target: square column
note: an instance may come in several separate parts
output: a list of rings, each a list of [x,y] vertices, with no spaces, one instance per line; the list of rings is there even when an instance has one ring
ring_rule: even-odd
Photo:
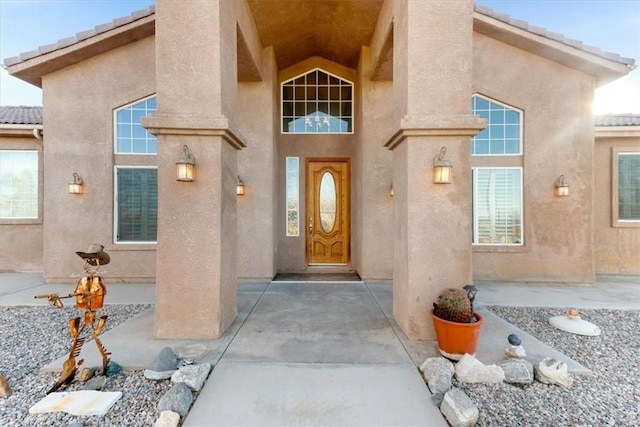
[[[158,221],[156,279],[155,337],[167,339],[212,339],[220,337],[237,316],[237,203],[236,199],[237,151],[246,145],[232,123],[236,109],[237,81],[237,53],[235,2],[215,0],[191,0],[187,2],[156,0],[156,64],[157,114],[143,119],[143,125],[158,138]],[[195,159],[195,180],[191,182],[176,182],[176,162],[183,157],[185,144]]]
[[[393,310],[396,321],[411,340],[427,340],[435,338],[429,311],[441,289],[449,287],[462,287],[472,281],[472,254],[471,233],[472,217],[470,151],[470,138],[485,126],[484,121],[471,115],[473,43],[473,0],[431,0],[394,3],[394,71],[393,76],[394,112],[399,128],[384,146],[393,150],[394,228]],[[453,165],[453,180],[451,184],[434,184],[433,162],[443,146],[447,151],[446,157]]]

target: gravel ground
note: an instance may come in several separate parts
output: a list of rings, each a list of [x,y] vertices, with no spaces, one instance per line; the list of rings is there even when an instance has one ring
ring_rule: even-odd
[[[477,426],[595,427],[600,426],[640,426],[640,335],[638,331],[640,311],[581,310],[582,318],[598,325],[603,333],[598,337],[580,336],[557,330],[548,324],[548,318],[563,313],[559,309],[535,308],[490,307],[491,311],[591,369],[595,374],[589,377],[575,376],[573,386],[566,388],[536,383],[523,388],[511,385],[455,384],[467,393],[481,410]],[[58,373],[39,373],[40,368],[55,359],[68,354],[70,342],[67,320],[79,314],[72,306],[59,310],[47,307],[8,307],[0,309],[0,370],[8,379],[13,391],[7,399],[0,399],[0,426],[66,426],[77,421],[86,426],[152,426],[157,417],[156,402],[172,386],[169,381],[153,382],[145,379],[141,372],[122,372],[108,379],[104,391],[123,391],[123,396],[104,417],[77,417],[63,413],[28,415],[28,409],[42,398],[58,377]],[[149,305],[108,305],[98,313],[110,316],[105,330],[112,328],[150,307]],[[79,390],[81,385],[75,382],[65,390]]]
[[[58,377],[58,373],[39,371],[43,366],[59,357],[68,355],[71,343],[67,323],[69,319],[82,313],[72,307],[66,307],[59,309],[47,306],[40,307],[6,307],[0,309],[0,372],[6,376],[13,392],[8,398],[0,399],[0,427],[25,426],[67,426],[77,421],[86,426],[152,426],[157,418],[156,404],[159,399],[171,386],[171,381],[152,382],[144,378],[142,371],[122,372],[114,376],[109,377],[103,391],[122,391],[123,396],[110,410],[105,417],[76,417],[62,412],[46,414],[28,414],[29,408],[42,399]],[[106,305],[97,313],[101,315],[108,314],[108,319],[104,331],[113,328],[152,306],[148,305]],[[76,382],[61,391],[70,391],[82,389],[82,385]],[[84,346],[92,346],[94,342],[86,341]],[[117,363],[117,355],[113,355],[113,360]]]
[[[595,337],[581,336],[561,331],[549,325],[548,318],[565,313],[560,309],[537,308],[488,307],[491,311],[592,370],[594,376],[573,376],[574,382],[568,389],[534,382],[531,386],[519,387],[504,383],[497,385],[471,384],[457,384],[478,406],[480,413],[477,426],[555,426],[588,427],[603,426],[640,426],[640,334],[638,330],[640,323],[640,311],[594,310],[580,310],[581,318],[601,327],[602,335]]]

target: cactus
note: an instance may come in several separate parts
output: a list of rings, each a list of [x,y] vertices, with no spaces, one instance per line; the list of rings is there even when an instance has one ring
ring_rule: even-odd
[[[440,294],[436,303],[433,304],[434,308],[434,315],[442,319],[459,323],[472,323],[475,317],[473,314],[470,301],[466,291],[462,289],[453,288],[449,288],[443,290]]]

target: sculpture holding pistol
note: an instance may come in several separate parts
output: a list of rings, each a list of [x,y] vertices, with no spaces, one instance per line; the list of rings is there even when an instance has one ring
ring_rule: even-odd
[[[57,390],[62,386],[69,384],[73,381],[77,368],[83,363],[82,359],[76,362],[76,357],[80,354],[85,338],[80,335],[86,328],[90,328],[91,335],[102,357],[103,374],[106,375],[110,354],[98,338],[107,320],[107,315],[100,316],[96,321],[96,310],[102,308],[106,291],[106,286],[103,278],[97,274],[101,266],[108,264],[111,257],[105,252],[102,245],[94,244],[89,246],[86,252],[76,252],[84,261],[83,267],[85,275],[79,279],[74,292],[62,297],[57,294],[38,295],[34,298],[46,298],[50,304],[57,308],[63,308],[63,299],[76,297],[76,309],[84,310],[84,317],[75,317],[69,320],[70,334],[73,342],[68,359],[64,362],[61,376],[47,393],[48,394]]]

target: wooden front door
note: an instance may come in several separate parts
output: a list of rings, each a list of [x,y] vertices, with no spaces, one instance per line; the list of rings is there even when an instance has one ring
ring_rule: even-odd
[[[348,159],[307,159],[306,166],[306,188],[307,258],[309,264],[338,264],[345,265],[349,262],[350,234],[350,164]]]

